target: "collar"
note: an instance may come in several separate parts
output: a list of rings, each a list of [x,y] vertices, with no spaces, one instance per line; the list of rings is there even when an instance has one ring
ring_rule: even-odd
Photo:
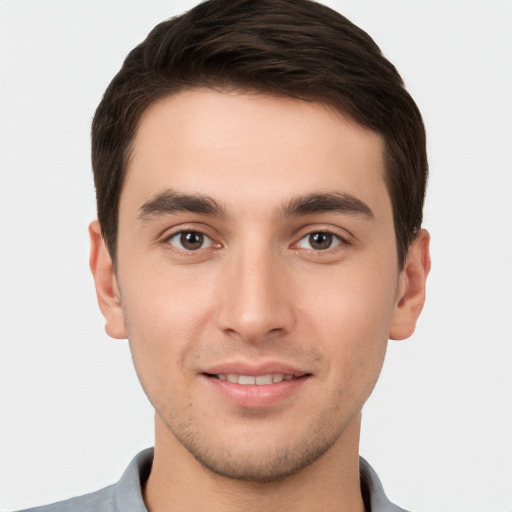
[[[149,448],[139,453],[131,462],[115,487],[113,496],[116,507],[119,512],[147,512],[142,496],[142,486],[149,476],[152,465],[154,452],[153,448]],[[376,473],[366,460],[360,457],[360,469],[361,487],[366,509],[367,512],[407,512],[388,501],[381,483]]]

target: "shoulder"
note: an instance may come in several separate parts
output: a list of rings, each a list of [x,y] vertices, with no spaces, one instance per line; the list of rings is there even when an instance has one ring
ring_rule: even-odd
[[[104,488],[98,491],[51,504],[28,509],[19,512],[134,512],[147,512],[142,495],[142,487],[150,472],[153,459],[153,449],[149,448],[141,452],[132,460],[120,479],[117,483]]]
[[[360,456],[360,470],[361,488],[365,504],[366,510],[373,512],[408,512],[394,504],[387,498],[380,480],[375,471],[365,459]]]
[[[114,512],[117,510],[115,502],[115,485],[112,485],[95,492],[51,504],[28,509],[18,512]]]

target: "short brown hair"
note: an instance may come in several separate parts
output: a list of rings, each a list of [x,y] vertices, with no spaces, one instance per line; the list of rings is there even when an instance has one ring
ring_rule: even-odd
[[[399,267],[403,266],[408,248],[420,228],[428,170],[424,127],[420,113],[394,66],[386,59],[371,37],[340,14],[323,5],[307,0],[207,0],[186,13],[158,24],[142,43],[130,52],[121,68],[108,87],[96,111],[92,126],[92,161],[95,181],[98,217],[109,252],[115,263],[119,201],[132,143],[142,113],[156,100],[185,89],[206,87],[248,90],[326,103],[333,106],[360,124],[381,134],[386,146],[386,184],[392,201]]]

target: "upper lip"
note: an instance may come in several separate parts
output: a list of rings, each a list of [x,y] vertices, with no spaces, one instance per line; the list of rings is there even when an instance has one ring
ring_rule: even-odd
[[[205,368],[200,373],[213,375],[226,374],[231,374],[253,376],[259,376],[271,374],[276,374],[291,375],[298,377],[311,373],[297,366],[282,362],[273,361],[269,361],[261,363],[252,363],[245,361],[233,361],[216,364]]]

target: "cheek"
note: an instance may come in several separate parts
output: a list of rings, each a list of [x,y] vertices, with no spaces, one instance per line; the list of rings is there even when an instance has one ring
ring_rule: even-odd
[[[209,292],[197,281],[183,278],[178,274],[153,273],[149,271],[143,274],[131,275],[126,287],[121,285],[121,297],[129,341],[133,359],[138,375],[144,387],[173,387],[180,384],[177,375],[183,376],[184,363],[190,353],[194,351],[209,316],[209,305],[204,296]]]
[[[355,389],[364,394],[370,392],[377,379],[384,359],[394,308],[396,284],[394,276],[378,265],[373,267],[344,269],[337,273],[332,273],[325,280],[321,293],[304,295],[301,318],[310,325],[305,328],[322,340],[322,346],[331,367],[330,378],[337,379],[345,392],[347,388]],[[319,285],[322,281],[317,275],[312,284]]]
[[[341,337],[360,338],[361,343],[366,339],[370,340],[383,333],[386,339],[394,310],[398,277],[396,271],[390,271],[391,266],[378,262],[374,264],[340,266],[338,269],[333,268],[321,269],[317,272],[308,274],[307,283],[302,281],[301,286],[297,286],[293,293],[301,296],[301,309],[304,314],[318,319],[320,325],[330,326],[334,331],[338,331]]]
[[[210,281],[204,279],[200,272],[194,272],[184,269],[165,270],[165,265],[160,265],[164,270],[153,269],[149,266],[136,272],[131,272],[126,284],[121,287],[121,295],[127,318],[128,328],[135,334],[142,334],[149,339],[160,340],[162,336],[175,338],[187,333],[197,325],[205,314],[209,304],[206,298],[211,292],[206,284]]]

